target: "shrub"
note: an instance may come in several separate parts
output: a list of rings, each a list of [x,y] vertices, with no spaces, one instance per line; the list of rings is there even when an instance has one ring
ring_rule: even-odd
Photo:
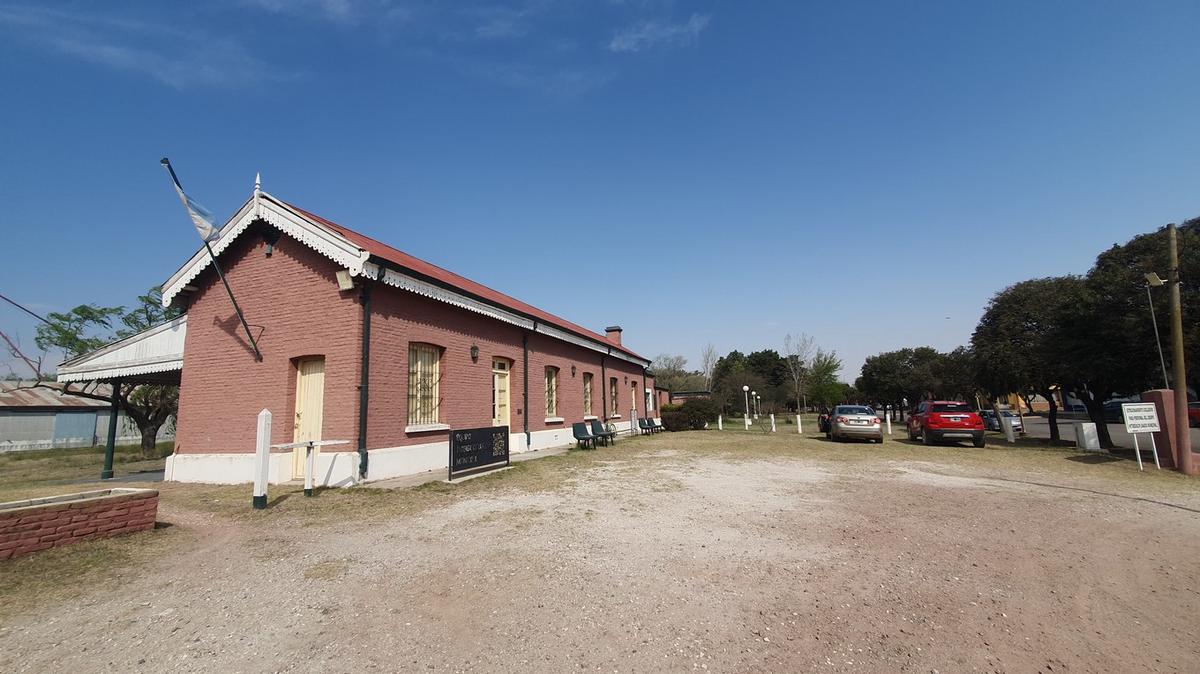
[[[662,423],[665,429],[672,432],[689,430],[691,426],[689,417],[686,413],[679,409],[667,410],[664,409],[661,414]]]
[[[705,428],[707,423],[716,418],[718,412],[717,407],[711,400],[694,399],[687,401],[680,405],[669,405],[662,408],[661,418],[664,428],[670,431],[701,430]]]

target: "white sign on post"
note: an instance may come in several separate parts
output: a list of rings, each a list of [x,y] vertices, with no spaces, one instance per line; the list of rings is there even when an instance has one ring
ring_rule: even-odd
[[[1133,437],[1135,446],[1135,454],[1140,470],[1143,469],[1138,438],[1138,433],[1150,433],[1151,441],[1154,459],[1157,468],[1161,469],[1155,441],[1153,434],[1161,430],[1155,405],[1151,403],[1123,403],[1122,408],[1122,414],[1126,431]]]
[[[1158,432],[1161,430],[1156,409],[1154,403],[1123,403],[1122,409],[1126,430],[1129,434]]]

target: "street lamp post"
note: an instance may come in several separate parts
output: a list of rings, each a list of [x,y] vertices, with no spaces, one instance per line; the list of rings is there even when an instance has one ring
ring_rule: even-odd
[[[743,389],[745,400],[745,413],[744,417],[748,420],[750,415],[749,400],[749,393],[750,389],[748,385],[743,385]]]
[[[1156,272],[1149,272],[1144,275],[1147,282],[1146,289],[1152,321],[1154,327],[1155,341],[1160,359],[1160,363],[1164,379],[1164,389],[1170,388],[1164,356],[1151,293],[1151,287],[1159,287],[1164,285],[1164,280],[1160,278]]]
[[[749,393],[755,404],[753,408],[754,412],[754,418],[756,419],[758,418],[757,407],[757,401],[758,395],[754,390]]]

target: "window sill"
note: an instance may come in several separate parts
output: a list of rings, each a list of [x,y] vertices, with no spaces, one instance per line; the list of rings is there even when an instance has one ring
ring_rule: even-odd
[[[594,415],[586,415],[583,417],[584,421],[589,421],[598,420],[598,417]]]
[[[561,417],[546,417],[544,422],[548,424],[555,423],[563,423],[565,420]]]
[[[447,424],[437,423],[435,424],[425,424],[409,425],[405,427],[405,433],[418,433],[442,431],[446,431],[450,430],[450,426]]]
[[[609,416],[609,419],[622,419],[622,416],[619,414],[616,414]]]

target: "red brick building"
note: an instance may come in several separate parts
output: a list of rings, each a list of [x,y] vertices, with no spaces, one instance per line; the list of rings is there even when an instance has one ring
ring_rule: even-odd
[[[163,301],[186,310],[175,452],[167,461],[167,480],[210,482],[245,482],[251,480],[257,413],[265,407],[273,413],[272,444],[312,439],[347,440],[349,444],[326,447],[317,456],[318,484],[343,485],[447,467],[449,430],[508,425],[512,452],[573,444],[571,423],[594,418],[628,429],[631,415],[651,416],[656,407],[648,361],[623,345],[619,326],[601,335],[402,252],[257,190],[225,225],[213,247],[263,355],[258,361],[206,251],[201,249],[163,285]],[[285,481],[300,476],[299,453],[272,454],[271,481]]]

